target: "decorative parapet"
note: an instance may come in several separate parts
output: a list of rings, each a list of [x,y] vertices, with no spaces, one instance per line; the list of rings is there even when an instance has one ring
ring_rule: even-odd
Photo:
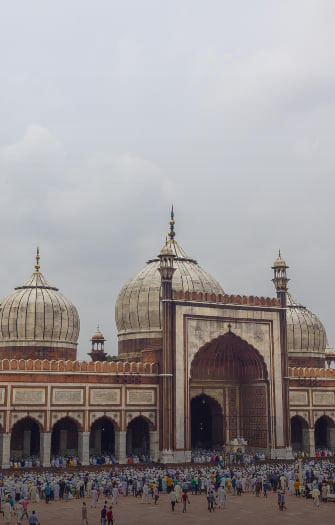
[[[335,369],[317,368],[290,367],[288,369],[288,376],[291,378],[335,378]]]
[[[159,373],[159,365],[155,363],[129,362],[109,362],[105,361],[101,362],[97,361],[96,362],[55,360],[42,360],[38,359],[34,360],[30,359],[26,360],[22,359],[2,359],[0,362],[0,371],[12,371],[19,372],[24,371],[66,373],[66,372],[77,373],[102,373],[119,375],[123,374],[156,375]]]
[[[279,299],[275,298],[253,296],[222,294],[213,294],[198,292],[187,292],[180,290],[181,291],[173,290],[173,299],[177,300],[216,303],[226,304],[243,305],[256,306],[279,307],[281,306]]]

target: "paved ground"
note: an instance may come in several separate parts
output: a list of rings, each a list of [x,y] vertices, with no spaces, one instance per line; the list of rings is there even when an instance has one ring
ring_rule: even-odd
[[[213,513],[208,513],[206,496],[191,496],[186,515],[182,513],[182,504],[177,504],[175,512],[171,512],[167,495],[162,495],[157,506],[152,503],[148,505],[140,504],[140,500],[130,496],[119,499],[119,503],[114,506],[114,525],[118,525],[183,524],[206,523],[215,525],[225,523],[268,525],[285,524],[303,525],[310,524],[322,525],[335,524],[335,503],[320,504],[320,508],[315,508],[312,501],[298,498],[294,496],[286,496],[287,511],[278,511],[276,496],[272,494],[266,499],[249,494],[245,494],[240,497],[228,496],[227,509],[218,509]],[[43,502],[29,506],[30,510],[35,509],[42,525],[71,524],[80,524],[82,500],[72,500],[68,502],[53,502],[47,505]],[[103,505],[105,498],[100,498],[97,509],[90,509],[90,499],[86,500],[88,507],[89,525],[100,524],[100,510]]]

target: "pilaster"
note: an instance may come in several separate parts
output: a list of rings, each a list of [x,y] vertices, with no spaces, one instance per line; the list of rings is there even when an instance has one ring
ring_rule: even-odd
[[[149,432],[150,444],[150,456],[152,457],[153,461],[157,462],[159,458],[159,432],[157,431],[151,431]]]
[[[89,465],[89,442],[90,432],[78,432],[78,458],[81,465]]]
[[[119,464],[123,464],[126,463],[126,434],[128,434],[124,431],[115,431],[115,457]]]
[[[50,432],[46,432],[44,433],[40,433],[40,458],[41,466],[44,467],[50,467],[51,447],[51,434]]]
[[[302,440],[304,451],[311,457],[315,457],[315,439],[314,430],[313,428],[309,428],[307,429],[302,429]]]
[[[10,446],[11,434],[9,433],[4,433],[0,434],[0,463],[1,469],[4,469],[9,468],[10,464]]]

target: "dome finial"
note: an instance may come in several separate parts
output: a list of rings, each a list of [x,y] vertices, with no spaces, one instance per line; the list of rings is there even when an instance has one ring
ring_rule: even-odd
[[[174,224],[175,226],[174,215],[174,210],[173,205],[172,203],[171,214],[171,218],[169,223],[170,225],[170,229],[169,234],[168,234],[171,241],[173,241],[174,237],[175,237]]]
[[[39,272],[40,267],[39,263],[40,259],[39,251],[39,247],[37,245],[36,258],[36,264],[35,266],[36,272]]]

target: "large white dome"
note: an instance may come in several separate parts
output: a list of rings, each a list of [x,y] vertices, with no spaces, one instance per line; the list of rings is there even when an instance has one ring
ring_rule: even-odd
[[[56,287],[51,286],[39,270],[39,265],[37,261],[36,270],[32,275],[23,285],[18,287],[4,299],[0,303],[0,348],[2,357],[8,356],[10,357],[67,358],[71,359],[75,358],[80,326],[79,316],[76,308]]]
[[[146,266],[132,277],[123,287],[117,299],[115,311],[115,315],[118,332],[119,340],[131,338],[146,338],[161,337],[162,332],[161,309],[160,299],[161,295],[161,278],[158,270],[160,263],[157,256],[147,262]],[[174,263],[175,271],[173,277],[173,289],[191,292],[198,292],[220,294],[225,294],[219,283],[197,264],[196,260],[189,257],[173,238],[168,241],[175,255]]]
[[[294,364],[293,359],[296,358],[303,363],[303,359],[313,357],[324,361],[325,357],[325,350],[328,344],[325,328],[319,318],[312,312],[302,305],[287,291],[287,312],[286,316],[287,322],[287,347],[290,358],[292,364]],[[308,360],[305,365],[308,366]]]

